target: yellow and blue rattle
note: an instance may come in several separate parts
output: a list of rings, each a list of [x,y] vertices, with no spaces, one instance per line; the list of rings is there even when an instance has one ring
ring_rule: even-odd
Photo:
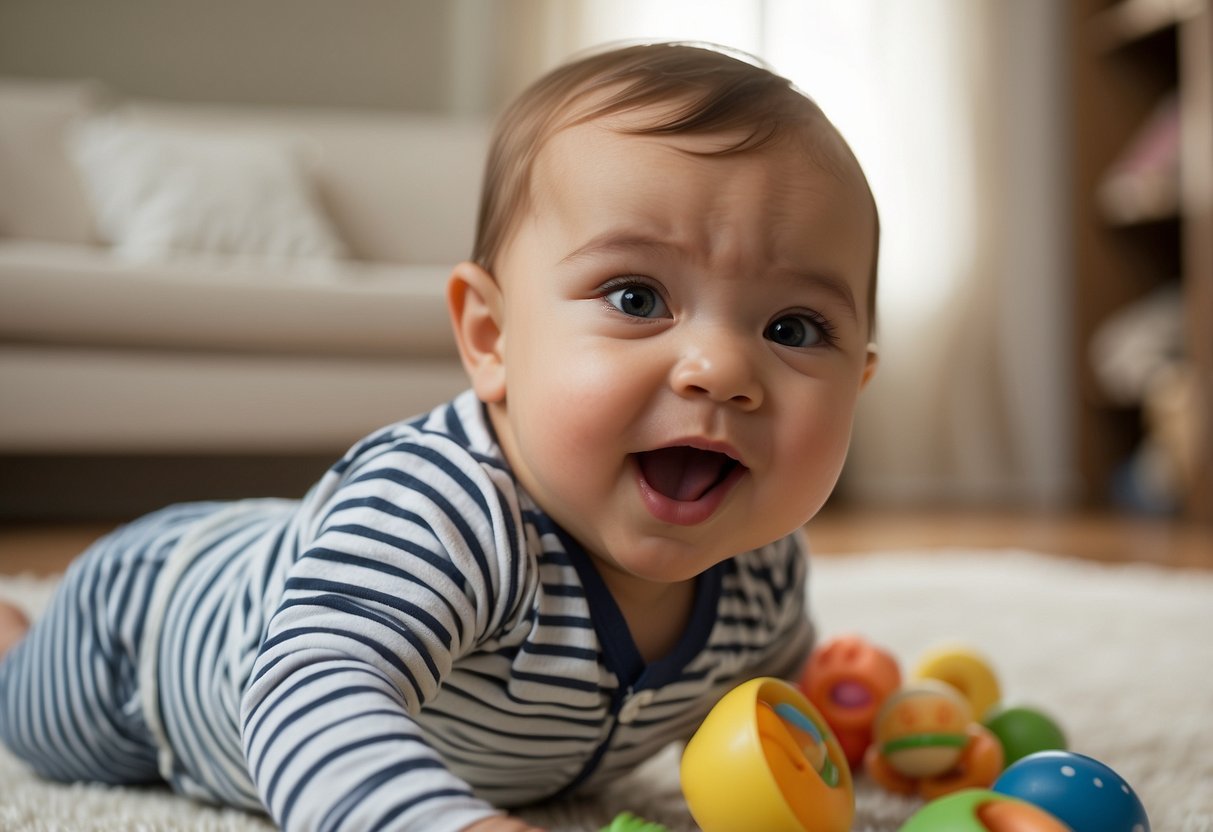
[[[765,832],[849,832],[854,815],[854,798],[851,774],[844,753],[822,717],[795,686],[774,678],[756,678],[733,689],[717,703],[686,747],[681,764],[681,786],[691,814],[704,832],[730,832],[761,829]]]

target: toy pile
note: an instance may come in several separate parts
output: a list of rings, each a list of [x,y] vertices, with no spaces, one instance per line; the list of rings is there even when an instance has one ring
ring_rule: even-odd
[[[1033,707],[1004,707],[998,678],[984,657],[964,646],[935,648],[921,657],[904,683],[895,657],[858,636],[841,636],[822,645],[813,653],[800,681],[803,690],[837,736],[854,771],[862,767],[878,785],[895,793],[919,796],[929,802],[900,829],[905,832],[1150,832],[1145,810],[1133,790],[1115,771],[1097,760],[1068,750],[1064,733],[1051,717]]]
[[[998,678],[984,657],[964,646],[935,648],[920,658],[905,682],[897,661],[889,652],[857,636],[842,636],[822,644],[811,656],[797,687],[773,678],[752,679],[729,692],[714,707],[687,746],[681,762],[681,789],[694,819],[705,832],[848,832],[854,817],[853,773],[863,770],[882,788],[928,801],[899,832],[1149,832],[1150,825],[1141,802],[1127,782],[1102,762],[1068,750],[1065,735],[1054,720],[1034,707],[1004,707]],[[663,832],[665,828],[625,813],[603,832]]]

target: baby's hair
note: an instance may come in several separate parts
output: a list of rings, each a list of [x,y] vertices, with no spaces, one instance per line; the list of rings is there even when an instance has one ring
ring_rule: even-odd
[[[809,135],[811,126],[822,125],[836,132],[816,103],[787,80],[759,64],[757,59],[716,46],[685,43],[655,43],[626,46],[588,55],[551,71],[526,89],[500,118],[488,153],[472,259],[490,274],[517,221],[529,207],[534,162],[546,141],[561,130],[607,116],[648,110],[653,115],[645,121],[630,120],[612,129],[639,135],[713,134],[731,137],[734,141],[709,152],[714,156],[755,150],[786,134]],[[869,292],[869,323],[874,327],[875,250]],[[814,159],[826,166],[837,165],[831,154],[814,154]],[[850,149],[839,139],[843,152],[853,160]]]

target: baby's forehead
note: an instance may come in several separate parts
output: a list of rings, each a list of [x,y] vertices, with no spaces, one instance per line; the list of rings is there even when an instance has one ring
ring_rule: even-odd
[[[851,175],[841,157],[830,158],[824,149],[788,136],[757,148],[728,152],[732,137],[711,133],[665,135],[631,134],[609,123],[585,123],[556,136],[536,165],[533,197],[526,217],[515,230],[534,251],[542,249],[552,262],[585,261],[584,253],[680,256],[700,260],[737,258],[772,270],[790,272],[812,270],[806,263],[818,263],[836,257],[846,261],[832,270],[850,275],[863,271],[853,252],[868,251],[876,216],[860,174]]]
[[[648,132],[643,129],[652,117],[642,112],[607,115],[570,124],[557,130],[539,147],[531,173],[531,199],[536,201],[562,194],[570,182],[583,180],[577,173],[601,167],[608,152],[615,161],[625,157],[629,168],[634,172],[647,168],[654,176],[667,181],[675,170],[665,164],[661,153],[637,152],[639,144],[663,149],[670,154],[702,159],[708,171],[713,161],[727,162],[743,158],[771,168],[772,176],[792,178],[807,172],[815,176],[823,174],[871,199],[867,180],[853,153],[837,129],[822,115],[796,124],[782,126],[763,143],[746,145],[755,128],[745,125],[726,131]]]

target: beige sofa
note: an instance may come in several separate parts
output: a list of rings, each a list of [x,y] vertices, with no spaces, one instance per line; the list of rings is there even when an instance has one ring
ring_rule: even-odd
[[[86,82],[0,80],[0,455],[113,454],[338,454],[369,430],[429,408],[466,386],[449,331],[442,292],[450,267],[469,253],[488,127],[483,123],[426,115],[243,108],[126,100]],[[117,161],[82,169],[82,138],[97,123],[130,135],[172,136],[218,155],[277,147],[300,179],[326,237],[320,253],[231,254],[219,248],[179,251],[161,229],[144,228],[141,241],[113,239],[122,218],[107,216],[89,171],[121,190],[142,177],[152,190],[185,168],[169,156],[131,174]],[[263,234],[275,235],[288,221],[233,217],[234,208],[220,206],[230,233],[264,223]],[[128,215],[166,196],[125,193]],[[202,191],[228,174],[203,168],[192,185]],[[195,211],[202,199],[176,194],[181,213]],[[256,186],[257,176],[239,174],[227,191]],[[174,249],[158,257],[157,246]]]

